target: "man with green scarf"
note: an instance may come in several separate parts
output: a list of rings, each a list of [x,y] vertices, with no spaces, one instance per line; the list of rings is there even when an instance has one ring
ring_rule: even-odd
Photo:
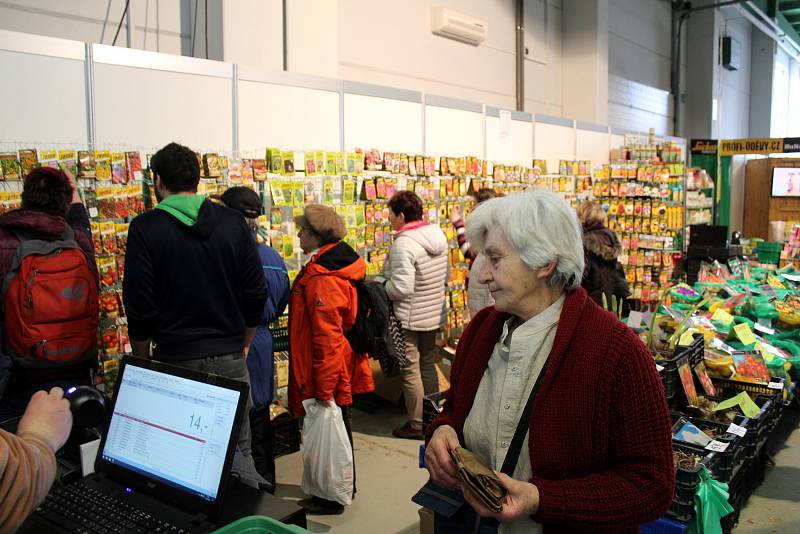
[[[220,375],[250,383],[245,360],[249,346],[259,324],[267,293],[256,244],[242,214],[217,204],[196,193],[201,173],[196,155],[191,149],[171,142],[155,154],[150,162],[158,204],[156,209],[136,217],[130,224],[126,252],[123,297],[134,355],[145,358],[151,357],[170,364]],[[252,464],[249,421],[245,420],[241,426],[239,447],[248,464]]]

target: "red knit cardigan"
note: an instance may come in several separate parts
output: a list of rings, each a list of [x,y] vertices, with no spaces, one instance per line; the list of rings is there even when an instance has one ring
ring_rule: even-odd
[[[543,524],[546,533],[587,531],[638,532],[638,525],[657,519],[670,507],[674,491],[674,475],[669,414],[662,385],[649,352],[636,335],[613,315],[595,304],[581,287],[566,295],[543,383],[534,404],[530,420],[529,447],[533,476],[530,482],[536,485],[540,494],[540,507],[532,519]],[[449,425],[455,429],[462,444],[464,422],[471,409],[480,382],[507,316],[490,307],[479,312],[469,325],[459,342],[451,373],[451,384],[442,413],[427,429],[427,440],[438,426]]]

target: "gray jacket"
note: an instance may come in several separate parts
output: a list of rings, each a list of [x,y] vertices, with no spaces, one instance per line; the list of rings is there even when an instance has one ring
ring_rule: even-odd
[[[448,242],[440,227],[434,224],[429,224],[401,231],[396,235],[388,257],[384,264],[383,276],[388,280],[385,287],[389,298],[393,301],[395,313],[405,329],[416,331],[431,331],[439,329],[446,321],[445,291],[449,275],[448,250]]]

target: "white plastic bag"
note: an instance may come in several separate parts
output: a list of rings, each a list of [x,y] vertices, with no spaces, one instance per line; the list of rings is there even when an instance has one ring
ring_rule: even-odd
[[[332,402],[327,405],[318,404],[315,399],[307,399],[302,402],[306,413],[303,423],[302,436],[303,473],[301,488],[304,493],[347,505],[351,504],[353,489],[353,454],[344,423],[340,407]]]

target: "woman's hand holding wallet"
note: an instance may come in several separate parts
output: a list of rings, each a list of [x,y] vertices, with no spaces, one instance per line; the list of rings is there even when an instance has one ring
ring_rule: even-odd
[[[447,425],[443,425],[436,429],[427,446],[425,452],[425,465],[429,472],[432,480],[437,484],[446,488],[453,489],[462,484],[459,480],[456,467],[451,456],[451,451],[460,447],[458,436],[453,428]]]

